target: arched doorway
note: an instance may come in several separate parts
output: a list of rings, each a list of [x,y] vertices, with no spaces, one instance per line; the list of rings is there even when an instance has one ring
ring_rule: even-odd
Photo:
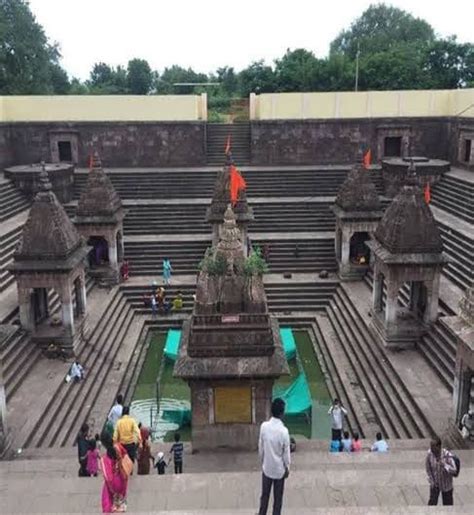
[[[351,237],[350,241],[350,245],[349,258],[352,263],[369,265],[370,260],[370,249],[365,243],[370,240],[370,235],[366,232],[355,232]]]
[[[88,241],[88,245],[92,247],[88,257],[89,259],[89,264],[92,268],[100,266],[109,263],[109,249],[108,244],[105,238],[101,236],[91,236]]]

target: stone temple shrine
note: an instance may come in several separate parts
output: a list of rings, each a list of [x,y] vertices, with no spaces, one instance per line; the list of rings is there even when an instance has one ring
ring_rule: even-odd
[[[174,375],[187,381],[191,389],[192,433],[193,450],[223,447],[229,448],[254,449],[257,445],[259,424],[269,417],[273,383],[280,375],[288,373],[288,367],[280,338],[277,320],[269,314],[262,278],[257,269],[252,271],[250,261],[253,257],[245,258],[240,231],[236,223],[236,217],[229,204],[226,210],[217,247],[206,254],[197,283],[196,298],[191,320],[184,321],[180,354],[174,369]]]

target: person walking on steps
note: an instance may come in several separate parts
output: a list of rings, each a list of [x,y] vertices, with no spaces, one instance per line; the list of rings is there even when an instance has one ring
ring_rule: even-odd
[[[122,412],[122,416],[118,421],[116,425],[113,437],[113,443],[120,443],[125,449],[132,462],[135,462],[138,447],[141,447],[141,435],[140,430],[135,420],[130,415],[130,410],[128,406],[124,406]]]
[[[273,515],[281,515],[284,486],[285,479],[289,477],[290,460],[290,440],[289,433],[282,420],[285,412],[285,403],[281,398],[277,398],[272,401],[271,412],[272,416],[269,420],[262,423],[260,430],[258,448],[262,466],[262,490],[258,515],[266,515],[268,507],[271,490],[273,485]]]
[[[163,276],[164,284],[169,286],[171,278],[171,274],[173,270],[170,260],[168,258],[164,258],[163,261]]]
[[[328,413],[331,417],[332,436],[330,440],[342,440],[342,432],[344,424],[344,417],[347,416],[347,411],[342,405],[337,397],[329,409]]]
[[[457,467],[453,455],[449,451],[442,447],[441,439],[436,438],[431,441],[430,449],[427,454],[425,464],[430,490],[428,505],[436,505],[441,492],[443,505],[449,506],[453,505],[453,478],[457,473]]]

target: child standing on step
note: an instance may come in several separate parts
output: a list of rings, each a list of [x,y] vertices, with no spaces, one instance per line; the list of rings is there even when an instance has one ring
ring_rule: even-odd
[[[170,452],[173,456],[175,474],[181,474],[183,467],[183,458],[184,448],[183,444],[180,440],[180,434],[175,432],[174,439],[175,441],[171,447]]]
[[[87,453],[87,471],[90,476],[96,477],[98,473],[98,464],[100,456],[99,450],[97,448],[97,443],[95,439],[91,439],[90,442],[90,447]]]

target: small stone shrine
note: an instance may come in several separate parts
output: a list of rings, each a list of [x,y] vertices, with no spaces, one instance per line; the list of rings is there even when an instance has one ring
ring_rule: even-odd
[[[212,201],[207,210],[206,216],[206,220],[212,224],[213,230],[212,245],[216,246],[219,240],[219,229],[224,220],[224,214],[230,201],[230,170],[233,163],[231,155],[229,154],[225,165],[223,169],[218,171],[216,179]],[[254,220],[253,210],[248,204],[245,190],[240,190],[238,200],[235,206],[233,206],[233,210],[236,216],[237,224],[241,232],[241,238],[243,247],[244,255],[247,256],[249,252],[248,246],[247,229],[249,223]]]
[[[14,260],[9,270],[16,276],[21,326],[31,334],[32,340],[45,347],[51,344],[57,344],[66,355],[74,355],[75,334],[81,330],[86,311],[85,260],[90,249],[80,236],[61,205],[52,191],[47,172],[44,168],[40,177],[40,189],[35,198],[22,232],[22,236],[14,255]],[[61,307],[60,316],[50,312],[50,298],[48,294],[51,290],[55,291],[60,299]]]
[[[386,158],[382,160],[382,174],[384,185],[385,195],[391,198],[395,197],[405,183],[409,174],[410,166],[412,162],[416,163],[417,175],[417,181],[420,186],[425,187],[427,183],[431,187],[441,180],[443,174],[450,170],[450,162],[437,159],[431,159],[420,156],[414,156],[412,157],[398,157]]]
[[[387,347],[406,347],[414,345],[438,317],[439,286],[441,270],[446,261],[441,236],[429,206],[425,201],[422,189],[417,183],[414,164],[406,184],[385,212],[375,232],[374,239],[367,243],[372,250],[374,267],[372,323]],[[408,306],[401,307],[398,302],[399,291],[408,282],[410,295]],[[386,288],[386,302],[383,302],[384,284]]]
[[[93,156],[92,167],[88,174],[87,184],[81,195],[77,208],[74,222],[78,231],[92,248],[89,257],[89,274],[111,284],[117,284],[119,280],[119,267],[124,255],[123,242],[123,224],[124,212],[121,200],[110,179],[103,170],[97,151]]]
[[[174,375],[187,381],[191,390],[192,432],[193,451],[202,449],[229,448],[250,450],[257,448],[259,424],[270,416],[273,382],[283,374],[288,374],[289,370],[280,338],[277,320],[269,315],[262,277],[257,268],[253,268],[252,259],[260,259],[255,255],[245,259],[240,231],[237,226],[235,215],[229,205],[225,213],[218,246],[207,252],[201,265],[193,314],[183,325],[180,353],[174,369]]]
[[[339,191],[332,209],[336,217],[335,242],[335,253],[338,265],[338,275],[343,280],[356,280],[362,278],[369,268],[370,256],[370,250],[366,243],[372,236],[382,216],[381,206],[375,186],[371,180],[368,172],[360,161],[351,170]]]
[[[470,287],[465,293],[459,304],[460,309],[459,316],[445,317],[443,320],[446,326],[456,335],[457,345],[453,394],[453,423],[457,427],[462,417],[469,409],[474,410],[474,398],[473,394],[474,374],[474,287]]]
[[[28,165],[21,165],[10,167],[5,169],[5,176],[13,181],[16,187],[26,194],[32,200],[39,190],[40,182],[40,174],[44,168],[48,174],[49,180],[52,186],[52,190],[60,202],[64,204],[73,200],[74,190],[74,174],[75,168],[73,164],[64,162],[58,163],[46,163],[42,162]]]

